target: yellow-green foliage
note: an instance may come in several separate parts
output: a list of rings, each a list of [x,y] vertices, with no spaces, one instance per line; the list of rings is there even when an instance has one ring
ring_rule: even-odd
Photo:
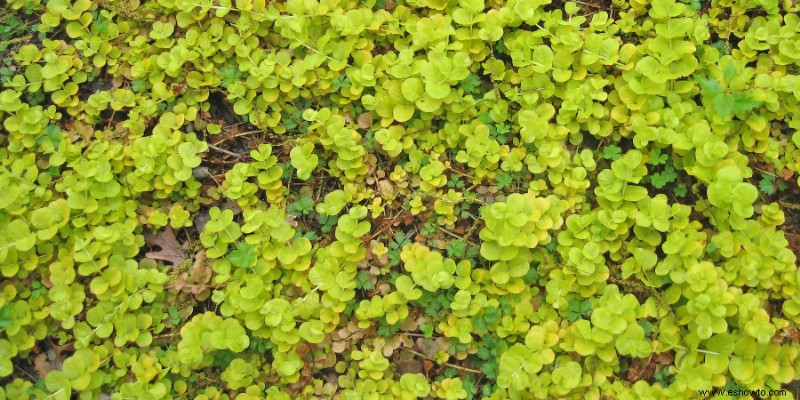
[[[800,274],[786,224],[797,228],[800,163],[800,12],[796,0],[614,0],[606,3],[539,0],[112,0],[2,0],[0,10],[0,399],[275,399],[320,398],[364,399],[697,398],[699,389],[778,389],[799,378]]]

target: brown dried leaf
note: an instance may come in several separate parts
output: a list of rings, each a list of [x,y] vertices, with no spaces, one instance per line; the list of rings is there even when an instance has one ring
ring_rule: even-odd
[[[371,113],[369,112],[364,112],[358,116],[358,118],[357,122],[360,128],[364,129],[368,129],[372,126],[373,122],[373,118]]]
[[[41,281],[43,285],[44,286],[48,289],[51,289],[53,286],[52,282],[51,282],[49,274],[45,274],[47,275],[42,275]]]
[[[415,358],[412,354],[405,352],[400,352],[394,359],[394,363],[396,367],[397,372],[401,375],[407,373],[423,373],[423,363]]]
[[[392,290],[391,286],[385,283],[383,283],[377,287],[378,290],[381,295],[385,295],[388,294]]]
[[[330,368],[334,367],[337,361],[337,356],[327,352],[320,355],[317,355],[314,361],[313,365],[317,371],[324,369]]]
[[[34,369],[40,378],[44,378],[52,369],[52,365],[48,358],[46,351],[45,353],[41,353],[37,355],[34,359]]]
[[[376,156],[372,154],[368,153],[366,157],[365,158],[364,164],[368,166],[367,176],[374,176],[377,169],[377,167],[378,161]]]
[[[443,235],[441,234],[437,234],[429,243],[434,247],[442,250],[446,249],[447,245],[447,242],[439,238]]]
[[[406,318],[402,320],[400,328],[404,331],[409,332],[413,332],[417,330],[419,325],[418,320],[416,320],[412,318]],[[407,336],[403,336],[403,338],[407,339],[408,337]],[[411,344],[409,344],[410,348]]]
[[[402,343],[400,339],[403,336],[396,336],[387,341],[382,350],[385,357],[391,357],[394,353],[396,349],[400,347]]]
[[[149,233],[145,233],[145,240],[147,244],[158,247],[162,250],[145,253],[145,257],[150,259],[166,261],[170,263],[174,266],[178,266],[185,257],[185,253],[179,249],[179,244],[171,227],[167,226],[165,229],[154,235]]]
[[[632,382],[635,382],[642,379],[650,379],[655,372],[655,364],[651,363],[651,359],[644,359],[638,358],[633,360],[633,361],[627,372],[627,379]]]
[[[359,329],[358,323],[354,321],[349,321],[346,327],[349,332],[351,333],[355,333],[363,330],[360,327]]]
[[[310,363],[306,363],[303,368],[301,372],[301,377],[305,379],[310,379],[313,374],[313,368],[311,364]]]
[[[782,178],[787,181],[791,180],[791,179],[793,176],[794,172],[791,170],[787,168],[784,168],[779,174],[781,178]]]
[[[62,345],[56,345],[55,343],[49,342],[51,349],[47,352],[52,352],[52,355],[50,357],[51,360],[55,360],[54,363],[58,366],[58,362],[62,362],[66,358],[61,353],[70,352],[75,352],[74,342],[69,343]],[[61,369],[60,368],[55,369]]]
[[[242,213],[242,209],[241,208],[236,201],[228,199],[221,204],[220,209],[224,211],[225,210],[231,210],[234,214],[235,215]]]
[[[378,191],[381,197],[386,198],[392,197],[395,193],[394,187],[390,181],[385,179],[378,181],[377,185]]]
[[[660,353],[656,355],[656,362],[661,365],[670,365],[672,364],[674,360],[674,356],[672,352],[668,352],[664,353]]]
[[[196,297],[198,301],[205,301],[212,294],[208,287],[204,285],[200,286],[196,285],[191,285],[191,289],[190,292]]]
[[[204,250],[202,250],[195,255],[195,261],[192,268],[192,277],[194,282],[203,283],[207,283],[211,280],[212,273],[211,269],[206,265],[207,258]]]
[[[434,365],[433,361],[426,359],[424,359],[423,361],[422,359],[423,369],[424,370],[426,374],[427,373],[432,369],[433,369]]]
[[[375,260],[380,267],[384,266],[389,263],[390,259],[389,260],[388,254],[384,254],[376,259]]]
[[[347,343],[343,341],[339,341],[341,342],[334,342],[331,344],[331,348],[334,353],[341,353],[345,351],[347,347]]]
[[[176,282],[173,286],[176,291],[180,291],[187,285],[188,273],[184,272],[183,272],[176,278]]]
[[[303,358],[310,353],[310,347],[306,344],[305,344],[298,346],[298,347],[295,351],[296,354],[302,358]]]
[[[416,342],[416,347],[424,354],[428,357],[434,358],[438,352],[442,349],[439,343],[432,339],[426,338],[419,338]]]
[[[787,327],[785,328],[784,329],[784,337],[791,341],[795,343],[800,343],[800,331],[797,329],[793,327]]]

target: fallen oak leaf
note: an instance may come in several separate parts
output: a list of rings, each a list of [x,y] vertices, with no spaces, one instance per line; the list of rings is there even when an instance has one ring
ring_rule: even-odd
[[[147,252],[145,255],[146,258],[157,260],[165,261],[170,263],[174,266],[178,266],[185,257],[185,253],[179,249],[179,244],[171,227],[167,226],[166,228],[154,235],[149,233],[145,233],[145,240],[147,244],[158,247],[162,250]]]
[[[38,376],[43,379],[53,368],[53,366],[50,360],[48,360],[48,353],[44,352],[37,355],[34,359],[34,369]]]
[[[68,357],[62,354],[66,352],[71,353],[75,351],[75,343],[73,342],[67,343],[63,345],[57,345],[50,340],[47,341],[50,346],[50,350],[48,350],[53,352],[53,357],[49,357],[52,359],[56,359],[60,363],[64,361]]]

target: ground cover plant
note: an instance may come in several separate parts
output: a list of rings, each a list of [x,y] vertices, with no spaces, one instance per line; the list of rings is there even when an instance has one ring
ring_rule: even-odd
[[[788,389],[800,376],[800,271],[796,268],[800,242],[800,19],[797,1],[785,0],[285,0],[2,0],[0,30],[0,399],[362,399],[701,398],[700,389]]]

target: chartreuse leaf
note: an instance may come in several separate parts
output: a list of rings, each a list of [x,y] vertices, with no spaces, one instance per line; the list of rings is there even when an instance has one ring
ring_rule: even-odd
[[[313,320],[311,321],[307,321],[302,323],[299,328],[299,333],[302,338],[310,343],[321,343],[325,336],[324,325],[321,321],[317,320]]]
[[[563,389],[570,390],[578,386],[581,380],[582,372],[581,366],[576,362],[570,361],[553,370],[552,378],[554,382],[562,387]]]
[[[530,383],[530,373],[534,373],[538,371],[535,364],[530,361],[533,359],[533,353],[526,347],[520,344],[515,344],[501,356],[500,365],[500,369],[497,381],[498,386],[505,388],[512,388],[516,390],[525,390]]]
[[[314,149],[314,145],[311,143],[306,143],[292,149],[290,153],[292,167],[293,166],[297,171],[298,178],[304,180],[308,180],[311,174],[318,164],[318,156],[313,153]]]
[[[723,73],[723,77],[724,81],[728,84],[730,84],[738,72],[735,64],[731,61],[729,61],[726,65],[726,66]]]
[[[384,0],[370,1],[160,0],[156,1],[8,0],[0,13],[0,324],[0,398],[243,399],[339,398],[372,399],[696,398],[700,390],[779,389],[800,378],[797,345],[799,318],[795,185],[800,169],[800,29],[795,1],[654,0],[612,3],[620,12],[578,1],[526,0]],[[62,366],[54,365],[48,347],[60,348]],[[174,265],[154,262],[158,257],[175,259]]]
[[[30,227],[23,219],[14,219],[5,226],[5,239],[10,242],[5,246],[9,247],[12,246],[18,250],[22,251],[26,251],[32,248],[36,242],[36,238],[35,234],[31,232]]]

